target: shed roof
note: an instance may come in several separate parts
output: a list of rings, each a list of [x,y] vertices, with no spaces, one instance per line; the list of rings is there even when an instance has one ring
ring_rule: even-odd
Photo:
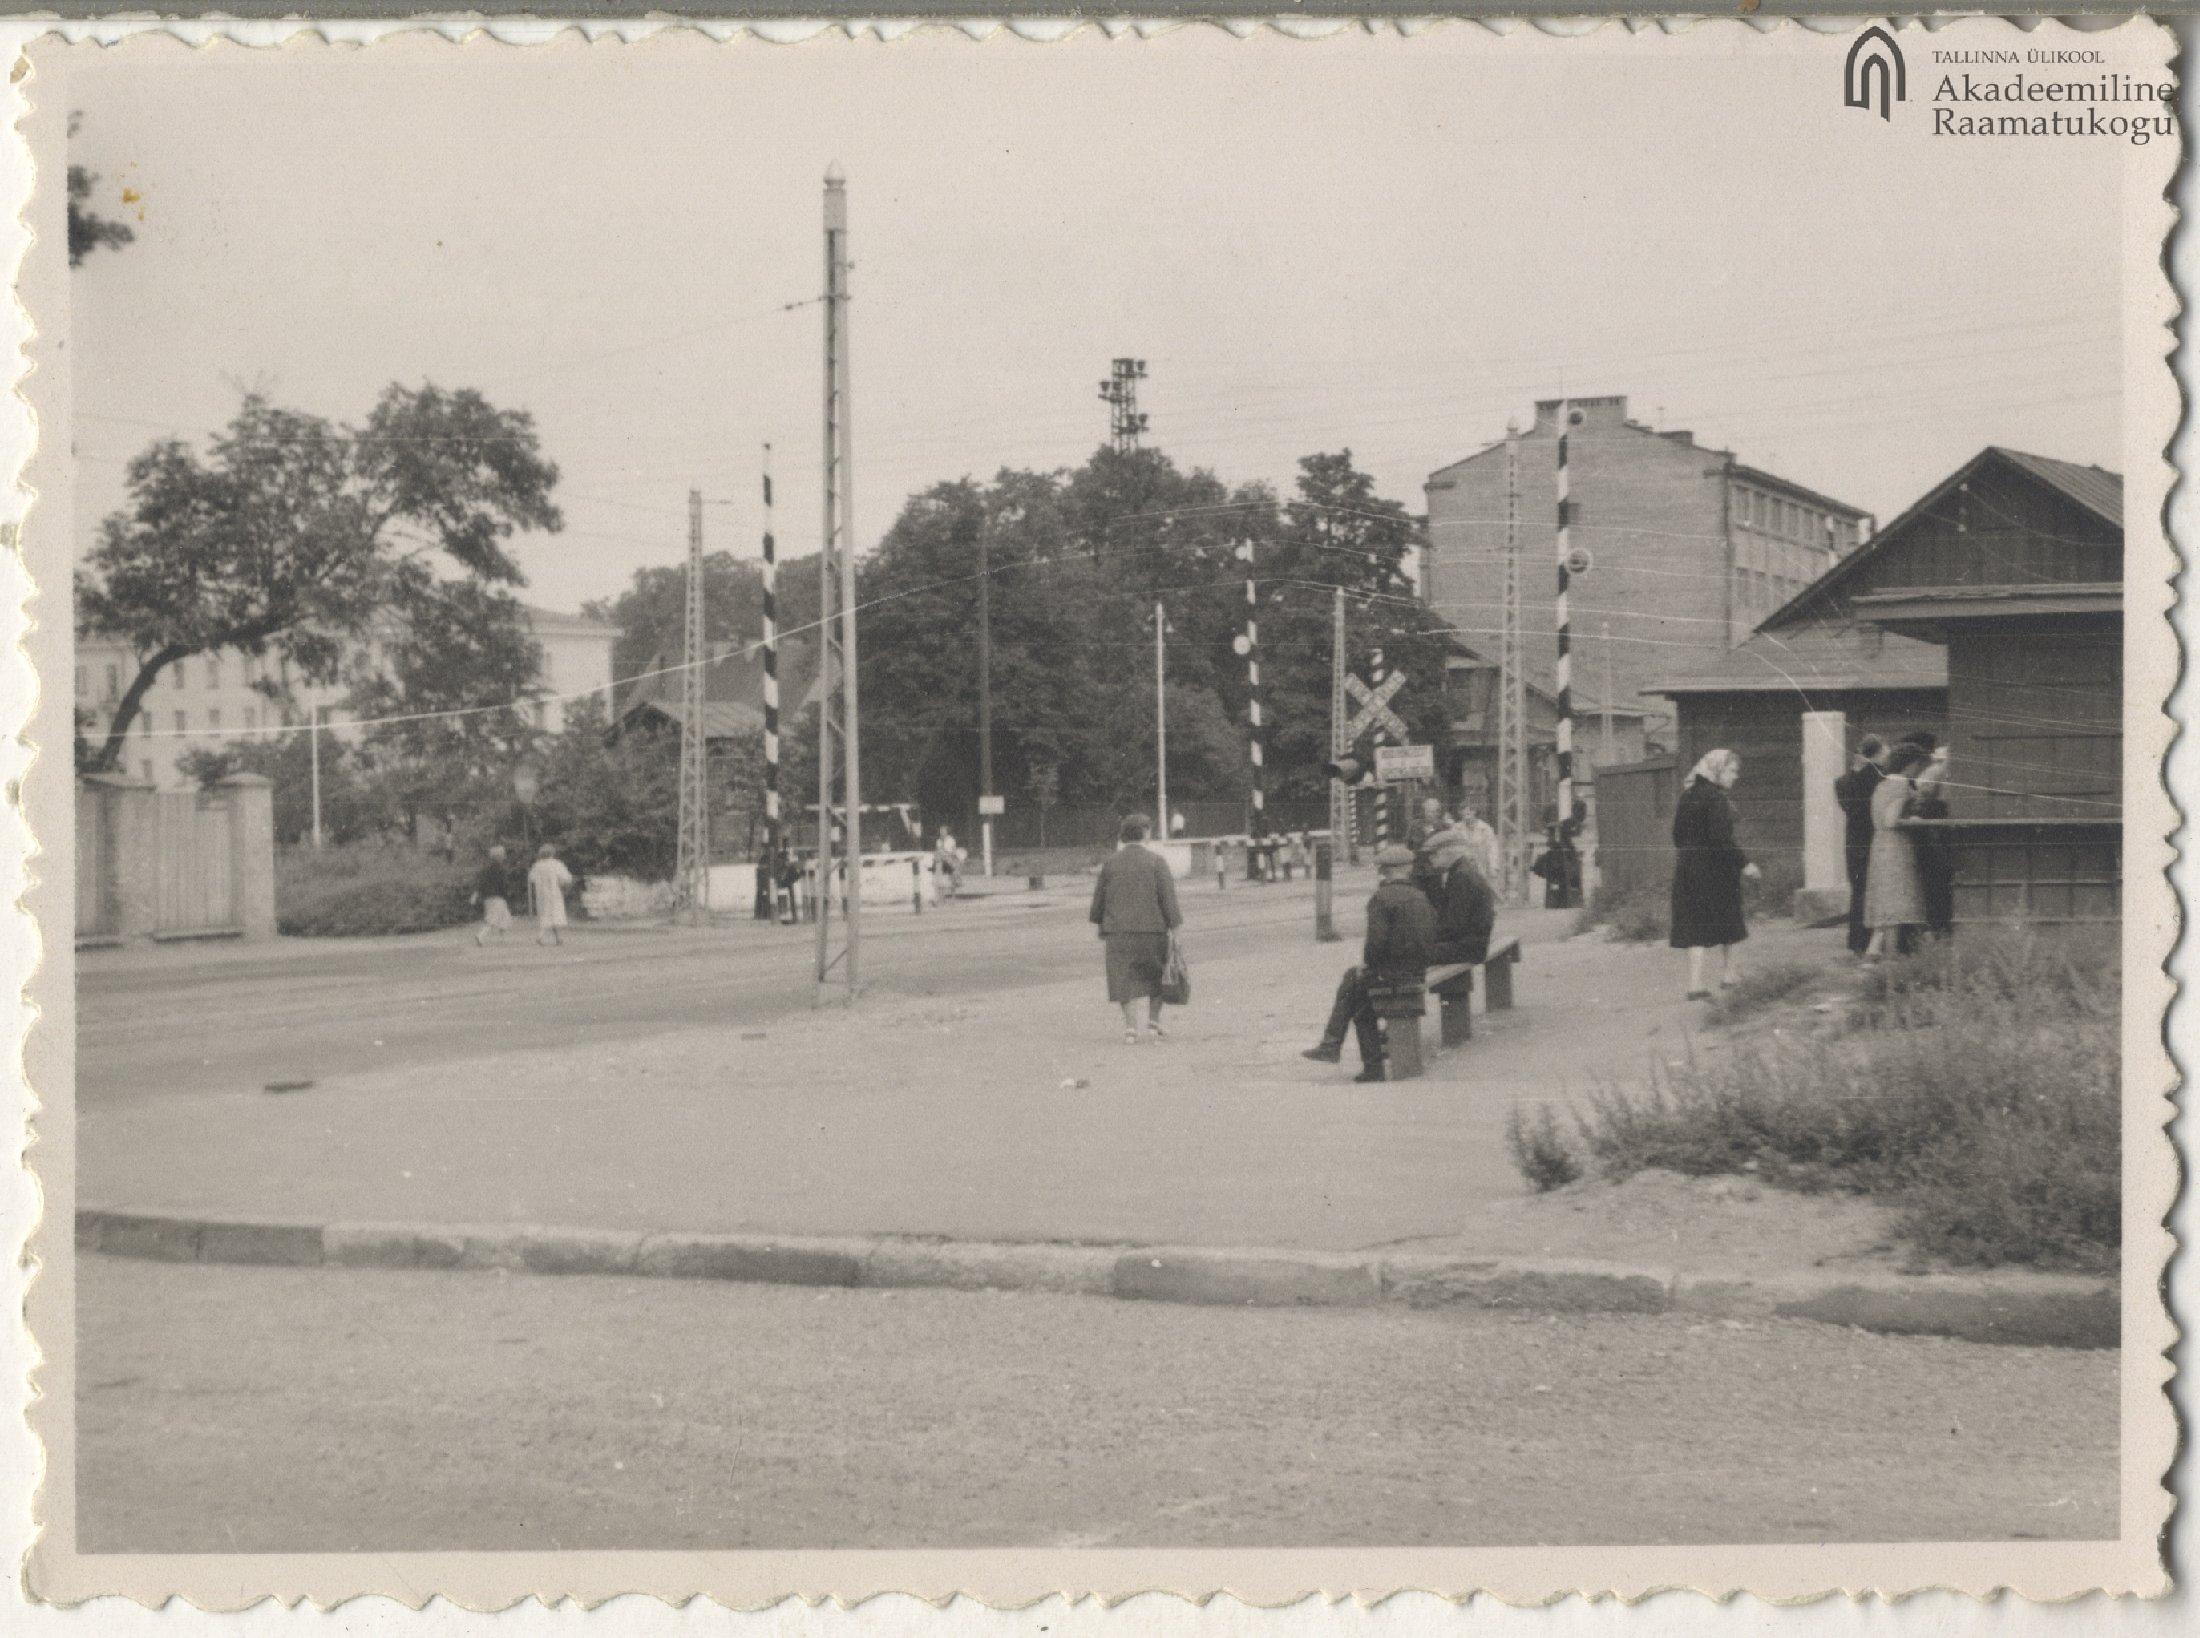
[[[1716,662],[1676,676],[1645,691],[1671,697],[1732,692],[1844,693],[1945,689],[1947,685],[1946,652],[1940,646],[1891,633],[1881,634],[1849,624],[1813,624],[1779,633],[1761,629]]]

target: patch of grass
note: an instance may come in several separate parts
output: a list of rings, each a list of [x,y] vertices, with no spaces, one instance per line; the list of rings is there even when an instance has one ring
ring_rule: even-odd
[[[1538,1192],[1549,1192],[1578,1180],[1584,1172],[1581,1158],[1561,1128],[1549,1104],[1539,1105],[1534,1117],[1529,1118],[1517,1104],[1508,1115],[1505,1134],[1508,1151],[1516,1168]]]
[[[1693,1175],[1748,1172],[1791,1187],[1866,1191],[1898,1205],[1900,1231],[1925,1255],[1958,1263],[2094,1269],[2114,1267],[2120,1244],[2120,1125],[2117,993],[2112,979],[2088,965],[2082,946],[2042,939],[1967,936],[1956,944],[1878,970],[1844,1033],[1828,1038],[1763,1037],[1659,1073],[1645,1092],[1600,1091],[1580,1125],[1599,1174],[1616,1180],[1653,1166]]]
[[[1728,1025],[1788,1000],[1818,981],[1824,970],[1821,966],[1799,962],[1781,962],[1751,969],[1731,987],[1718,992],[1707,1011],[1712,1022]]]
[[[336,848],[283,850],[278,856],[275,889],[278,931],[291,936],[373,936],[427,931],[467,923],[479,913],[471,901],[472,871],[428,851],[371,845]]]

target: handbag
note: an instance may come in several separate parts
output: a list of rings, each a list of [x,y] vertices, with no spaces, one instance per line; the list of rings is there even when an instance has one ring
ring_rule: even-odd
[[[1160,998],[1166,1005],[1187,1005],[1191,998],[1191,982],[1188,967],[1184,960],[1179,939],[1172,933],[1169,940],[1168,954],[1163,970],[1160,988]]]

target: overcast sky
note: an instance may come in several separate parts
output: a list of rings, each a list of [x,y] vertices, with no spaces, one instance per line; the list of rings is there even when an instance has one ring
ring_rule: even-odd
[[[758,445],[776,444],[783,553],[815,549],[820,350],[820,290],[820,181],[841,162],[851,193],[857,538],[872,543],[910,493],[946,477],[1079,463],[1106,434],[1097,385],[1117,353],[1146,358],[1151,440],[1184,464],[1287,484],[1301,454],[1349,446],[1389,493],[1419,510],[1424,476],[1495,437],[1540,394],[1626,392],[1636,412],[1888,517],[1986,442],[2119,466],[2119,144],[1932,140],[1916,100],[1888,123],[1840,104],[1841,40],[1757,35],[1737,27],[1680,40],[1498,41],[1474,30],[1395,40],[1029,44],[1000,40],[513,49],[160,49],[71,66],[78,159],[136,193],[134,245],[90,259],[73,279],[79,541],[122,499],[122,464],[152,437],[218,427],[246,387],[335,418],[358,418],[390,380],[471,386],[537,415],[570,526],[524,549],[535,601],[569,608],[683,552],[687,487],[734,502],[710,511],[710,545],[755,555]],[[2137,61],[2160,48],[2130,27],[2093,40]],[[1924,89],[1926,39],[1908,32],[1913,99]]]

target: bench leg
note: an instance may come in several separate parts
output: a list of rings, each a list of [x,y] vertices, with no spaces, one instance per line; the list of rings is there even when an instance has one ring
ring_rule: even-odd
[[[1487,1007],[1492,1011],[1510,1010],[1513,1005],[1513,964],[1509,962],[1485,967]]]
[[[1401,1081],[1421,1078],[1424,1072],[1420,1020],[1416,1017],[1409,1016],[1386,1019],[1383,1023],[1386,1040],[1386,1080]]]
[[[1440,992],[1441,1043],[1448,1048],[1465,1044],[1472,1039],[1472,1019],[1471,988],[1465,984]]]

